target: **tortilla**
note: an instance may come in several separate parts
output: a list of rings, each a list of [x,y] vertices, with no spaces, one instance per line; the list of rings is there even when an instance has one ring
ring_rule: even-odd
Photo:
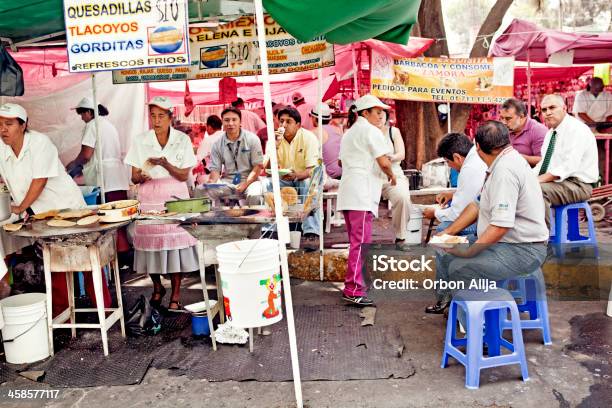
[[[86,226],[94,224],[100,221],[100,217],[96,215],[92,215],[87,217],[82,218],[77,221],[77,225],[82,226]]]
[[[59,210],[50,210],[45,212],[37,214],[36,214],[32,217],[37,220],[43,220],[47,218],[51,218],[56,216],[59,212]]]
[[[14,232],[18,231],[23,227],[23,223],[16,223],[14,224],[5,224],[2,226],[5,231],[10,232]]]
[[[77,223],[75,222],[62,219],[52,219],[54,220],[49,220],[47,223],[48,226],[53,227],[62,228],[71,227],[77,225]]]
[[[285,201],[288,205],[292,205],[297,204],[298,200],[298,194],[296,189],[292,187],[283,187],[280,191],[281,197],[283,201]]]
[[[75,218],[81,218],[89,216],[94,214],[94,211],[93,211],[89,209],[81,209],[79,210],[72,210],[58,213],[55,217],[58,219],[62,219],[62,220],[66,219]]]
[[[138,205],[138,201],[136,200],[119,200],[121,201],[116,201],[104,204],[99,206],[99,210],[104,210],[121,209],[130,207]]]

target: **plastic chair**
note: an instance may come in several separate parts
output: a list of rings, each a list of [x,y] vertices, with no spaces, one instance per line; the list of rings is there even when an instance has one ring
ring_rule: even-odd
[[[520,318],[517,306],[513,297],[507,290],[498,288],[485,292],[469,290],[461,290],[456,293],[451,304],[446,333],[445,343],[441,366],[443,368],[447,367],[449,357],[453,357],[466,367],[465,387],[469,389],[478,389],[481,369],[513,364],[520,364],[523,381],[528,381],[528,371],[520,324]],[[513,342],[504,339],[500,328],[500,311],[506,315],[509,310],[511,317]],[[465,338],[457,338],[456,331],[459,307],[465,311],[467,319],[466,334]],[[488,347],[488,357],[483,357],[483,341]],[[508,349],[510,354],[501,355],[501,347]],[[465,346],[465,353],[457,348]]]
[[[552,345],[548,312],[545,283],[541,269],[539,269],[531,275],[518,277],[511,279],[499,282],[497,287],[508,289],[511,283],[515,286],[510,292],[516,301],[519,313],[529,313],[529,318],[520,320],[522,330],[531,329],[536,329],[541,330],[544,345]],[[512,322],[505,317],[500,323],[500,330],[508,330],[512,328]]]

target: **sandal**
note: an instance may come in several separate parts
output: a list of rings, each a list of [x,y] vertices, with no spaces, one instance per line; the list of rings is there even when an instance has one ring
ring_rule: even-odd
[[[185,311],[181,302],[179,301],[177,301],[171,300],[168,305],[168,306],[167,310],[170,312],[179,312],[181,313]],[[171,307],[174,305],[175,305],[175,307]]]
[[[162,286],[160,291],[159,292],[154,290],[154,291],[150,299],[150,304],[154,307],[159,307],[164,296],[165,296],[166,292],[165,288]]]

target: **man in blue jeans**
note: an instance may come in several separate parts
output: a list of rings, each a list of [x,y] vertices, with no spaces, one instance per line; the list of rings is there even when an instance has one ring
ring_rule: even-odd
[[[488,166],[487,175],[477,200],[468,204],[456,220],[443,232],[450,235],[456,235],[460,231],[477,221],[477,239],[474,244],[464,248],[447,249],[437,258],[436,271],[445,281],[465,284],[466,289],[468,283],[480,279],[491,281],[499,281],[535,272],[545,260],[547,251],[548,231],[544,219],[544,201],[540,194],[541,190],[537,178],[524,158],[511,146],[507,129],[501,122],[487,121],[478,128],[475,139],[478,154]],[[439,301],[434,311],[425,310],[429,313],[442,313],[449,304],[452,297],[452,290],[445,289],[438,293]]]
[[[438,144],[437,152],[438,156],[444,158],[450,167],[459,172],[457,188],[455,192],[448,192],[440,193],[436,198],[436,202],[447,207],[441,208],[429,207],[423,210],[423,218],[436,219],[440,222],[435,231],[439,233],[447,229],[458,217],[468,204],[476,200],[482,187],[486,174],[487,166],[479,156],[474,145],[464,133],[449,133]],[[447,303],[443,298],[443,293],[438,289],[437,294],[437,303],[426,308],[426,313],[432,313],[436,314],[443,313]],[[475,236],[476,232],[476,222],[457,233],[457,235]],[[438,272],[439,268],[436,268],[436,280],[444,279]],[[437,259],[438,264],[441,259]]]

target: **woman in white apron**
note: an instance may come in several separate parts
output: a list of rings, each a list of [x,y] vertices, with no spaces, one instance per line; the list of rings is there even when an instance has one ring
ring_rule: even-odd
[[[350,109],[349,116],[350,129],[343,136],[340,149],[339,162],[342,168],[342,174],[339,186],[337,209],[343,211],[350,244],[347,270],[342,299],[348,302],[360,306],[370,306],[374,304],[367,296],[367,290],[362,273],[363,260],[361,246],[371,242],[372,217],[377,216],[383,183],[388,180],[391,186],[396,184],[396,178],[392,170],[392,165],[387,155],[391,153],[387,144],[381,142],[382,133],[378,127],[385,116],[384,110],[390,108],[373,95],[365,95],[357,100]]]
[[[98,104],[98,121],[97,125],[101,136],[101,153],[104,181],[105,201],[109,202],[127,199],[127,192],[129,188],[129,182],[126,167],[121,159],[121,146],[118,132],[114,125],[105,117],[110,113],[103,105]],[[96,122],[94,116],[94,105],[91,98],[85,96],[74,109],[85,123],[82,134],[81,149],[77,157],[66,166],[69,172],[82,166],[83,180],[85,186],[98,186],[98,159],[95,153],[97,143]],[[130,250],[125,228],[120,228],[117,235],[117,250],[120,257]]]
[[[86,204],[79,188],[66,172],[59,158],[57,149],[48,136],[28,129],[28,118],[26,110],[18,104],[8,103],[0,106],[0,136],[2,140],[0,144],[0,173],[11,193],[13,201],[12,212],[19,215],[27,212],[31,215],[57,209],[71,209],[84,208]],[[53,316],[68,308],[68,303],[66,279],[60,274],[52,274]],[[91,300],[96,304],[91,273],[85,273],[85,288]],[[111,298],[105,281],[103,287],[105,308],[111,306]]]
[[[164,211],[166,202],[178,198],[189,198],[187,180],[192,167],[197,164],[190,139],[187,135],[172,128],[172,103],[165,97],[155,97],[149,103],[149,112],[153,129],[133,138],[131,146],[124,161],[132,167],[132,181],[138,185],[138,197],[141,211]],[[180,284],[183,272],[191,272],[199,269],[196,240],[178,225],[165,224],[161,225],[134,225],[134,244],[135,252],[134,271],[149,274],[154,284],[154,291],[150,302],[156,306],[160,304],[166,292],[161,282],[160,275],[170,275],[172,291],[168,309],[174,311],[180,309]]]

